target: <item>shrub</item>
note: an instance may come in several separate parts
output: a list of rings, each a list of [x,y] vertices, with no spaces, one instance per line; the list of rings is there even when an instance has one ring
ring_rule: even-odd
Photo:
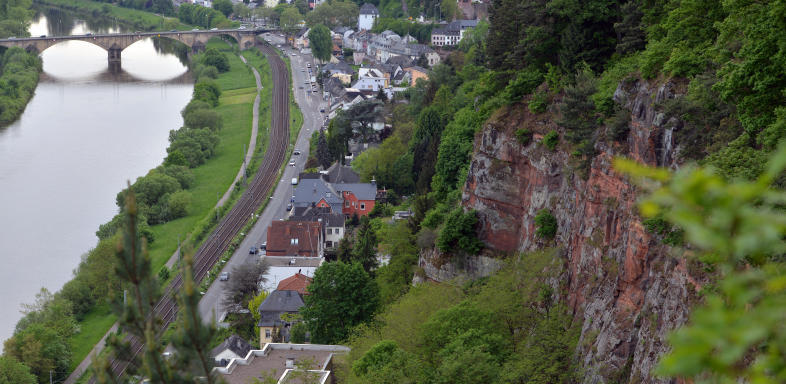
[[[158,273],[158,277],[159,281],[163,282],[169,279],[170,275],[170,270],[166,266],[162,266]]]
[[[537,86],[541,84],[543,80],[543,75],[538,69],[525,69],[518,72],[517,76],[509,82],[507,86],[503,92],[505,100],[510,104],[520,101],[524,96],[533,92]]]
[[[228,59],[226,55],[217,49],[213,48],[210,48],[205,51],[202,61],[205,66],[212,66],[216,68],[219,73],[223,73],[230,70],[230,64]]]
[[[519,143],[523,146],[524,146],[528,145],[531,141],[533,135],[531,131],[530,130],[525,128],[521,128],[521,129],[516,130],[515,135]]]
[[[290,333],[290,342],[298,344],[306,342],[306,338],[307,326],[301,322],[296,322],[292,327]]]
[[[483,248],[483,244],[476,236],[475,228],[478,222],[477,213],[473,210],[464,213],[462,207],[456,207],[447,218],[443,227],[437,239],[437,246],[441,252],[450,252],[457,248],[462,251],[472,254],[476,254]]]
[[[193,94],[193,99],[205,102],[212,106],[217,106],[218,104],[219,97],[221,93],[219,86],[214,82],[210,80],[203,80],[195,84]]]
[[[531,113],[536,114],[542,113],[546,111],[548,104],[548,95],[544,92],[535,92],[533,96],[528,105],[528,108]]]
[[[169,214],[170,219],[174,219],[186,216],[188,213],[188,209],[191,203],[191,194],[187,191],[182,190],[173,193],[169,196],[168,200],[168,204]]]
[[[559,134],[555,131],[550,131],[550,132],[546,134],[543,138],[542,142],[548,149],[553,151],[556,147],[559,141]]]
[[[547,209],[543,209],[538,212],[534,219],[536,228],[536,233],[540,238],[547,239],[552,239],[556,235],[557,229],[557,221],[555,217]]]
[[[609,120],[608,128],[609,138],[615,141],[621,141],[627,138],[628,133],[630,129],[630,123],[631,119],[630,112],[625,109],[620,108],[616,112]]]

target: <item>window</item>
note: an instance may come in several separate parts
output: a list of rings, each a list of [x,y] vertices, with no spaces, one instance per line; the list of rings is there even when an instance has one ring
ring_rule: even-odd
[[[360,209],[363,210],[365,210],[365,203],[361,203],[360,205]]]
[[[332,234],[332,228],[327,228],[327,234],[330,235]]]
[[[325,244],[326,242],[326,247],[331,248],[333,247],[332,241],[326,241]]]
[[[266,329],[265,332],[265,337],[266,339],[270,339],[271,337],[271,331],[270,329]]]
[[[345,206],[346,208],[350,207],[350,203],[349,201],[345,201]]]

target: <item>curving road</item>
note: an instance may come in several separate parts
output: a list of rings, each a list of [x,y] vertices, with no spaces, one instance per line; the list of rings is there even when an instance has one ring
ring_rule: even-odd
[[[305,162],[309,155],[309,141],[313,132],[318,129],[322,124],[325,115],[319,109],[326,107],[319,93],[312,92],[304,87],[305,81],[309,76],[306,67],[310,62],[314,68],[314,59],[309,55],[303,54],[287,48],[286,52],[290,57],[294,95],[296,101],[303,115],[303,125],[295,143],[295,148],[300,150],[301,155],[293,155],[291,159],[295,161],[295,166],[287,166],[270,198],[270,201],[256,223],[248,232],[230,259],[221,271],[231,272],[234,267],[246,263],[259,261],[259,255],[250,255],[248,251],[251,246],[258,246],[267,241],[267,229],[273,221],[287,218],[289,213],[286,208],[294,189],[290,182],[291,178],[298,177],[300,171],[305,168]],[[205,323],[210,323],[214,319],[220,319],[226,310],[222,305],[224,282],[217,279],[205,293],[200,302],[199,307],[200,314]],[[319,265],[299,259],[294,267],[312,268]],[[285,44],[284,40],[279,35],[265,35],[275,44]],[[275,286],[278,282],[270,280],[268,284]],[[276,261],[268,259],[271,265],[277,265]]]
[[[232,239],[246,224],[252,215],[260,206],[274,185],[280,168],[284,160],[289,140],[289,74],[285,64],[273,49],[266,44],[260,47],[270,63],[273,81],[272,116],[269,145],[261,164],[249,187],[236,204],[225,216],[199,249],[194,256],[194,272],[197,283],[203,279],[228,247]],[[182,276],[178,275],[164,291],[162,298],[154,308],[155,315],[161,319],[161,330],[165,329],[176,318],[177,308],[175,296],[182,284]],[[119,377],[125,373],[128,363],[123,360],[110,360],[112,371]],[[130,336],[131,352],[136,356],[142,351],[145,344]],[[89,382],[94,383],[94,377]]]

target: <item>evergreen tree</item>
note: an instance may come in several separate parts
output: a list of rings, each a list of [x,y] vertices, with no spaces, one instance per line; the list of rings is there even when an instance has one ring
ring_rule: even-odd
[[[329,168],[331,164],[333,159],[331,157],[327,139],[325,135],[323,130],[320,130],[319,135],[317,146],[316,157],[320,166],[324,169]]]
[[[614,23],[614,27],[619,37],[616,47],[616,52],[623,55],[635,52],[643,49],[646,44],[646,34],[642,22],[643,14],[637,1],[632,0],[622,5],[621,9],[622,21]]]
[[[204,324],[199,313],[199,302],[201,298],[198,287],[193,278],[193,262],[191,254],[187,252],[183,260],[183,269],[181,273],[183,277],[183,284],[179,298],[179,317],[177,330],[171,341],[176,350],[175,362],[186,380],[190,382],[199,382],[211,384],[216,383],[217,379],[211,372],[213,365],[213,359],[210,355],[210,343],[216,332],[216,328]]]
[[[164,349],[157,337],[160,320],[155,315],[153,311],[160,298],[159,282],[151,270],[151,260],[147,250],[146,243],[141,237],[138,231],[138,212],[134,191],[130,188],[125,197],[125,211],[126,219],[122,232],[122,237],[117,246],[115,270],[118,278],[125,282],[128,287],[127,300],[115,309],[119,314],[120,331],[144,343],[141,374],[154,383],[172,383],[177,379],[162,355]],[[117,335],[106,342],[112,346],[116,358],[128,362],[127,376],[137,374],[138,364],[133,361],[129,342],[122,337]],[[99,360],[96,365],[98,381],[102,383],[118,382],[120,379],[114,377],[111,366],[104,360]]]
[[[353,248],[352,255],[353,261],[359,262],[363,267],[366,272],[370,272],[377,267],[378,263],[376,257],[378,241],[375,234],[374,230],[371,226],[368,216],[363,216],[360,220],[360,225],[357,232],[354,249]]]

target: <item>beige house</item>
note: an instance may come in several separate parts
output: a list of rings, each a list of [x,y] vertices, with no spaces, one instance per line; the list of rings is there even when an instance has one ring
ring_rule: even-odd
[[[289,342],[289,330],[293,322],[287,319],[288,316],[299,314],[299,309],[305,305],[302,297],[297,291],[291,290],[275,290],[269,294],[259,307],[260,320],[258,324],[260,332],[260,345],[280,341]]]

